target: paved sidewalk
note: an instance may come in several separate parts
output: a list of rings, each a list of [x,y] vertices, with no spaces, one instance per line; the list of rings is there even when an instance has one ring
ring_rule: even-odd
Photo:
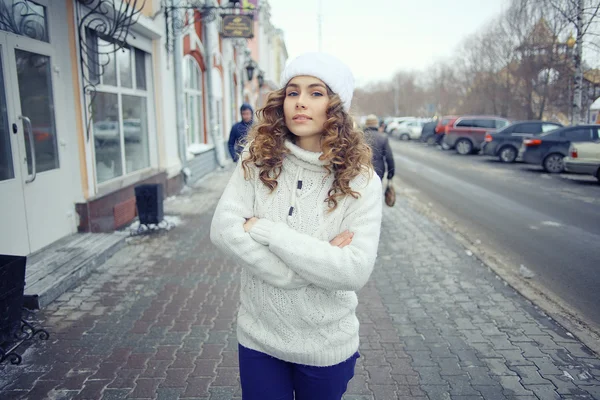
[[[0,366],[0,399],[193,399],[240,399],[234,319],[238,300],[239,269],[213,248],[208,235],[212,212],[231,171],[214,173],[193,191],[165,203],[166,214],[180,216],[181,224],[169,233],[134,239],[74,290],[67,292],[38,315],[51,333],[49,342],[36,342],[25,352],[22,366]],[[379,259],[370,283],[359,293],[361,330],[361,356],[345,399],[585,399],[600,398],[600,361],[589,350],[507,286],[431,222],[415,212],[400,198],[395,208],[385,208]]]

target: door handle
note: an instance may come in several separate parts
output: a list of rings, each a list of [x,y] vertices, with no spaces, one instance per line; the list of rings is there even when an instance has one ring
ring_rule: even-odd
[[[36,177],[36,163],[35,148],[33,131],[31,121],[29,117],[23,116],[19,116],[18,118],[24,121],[24,126],[28,126],[26,128],[29,139],[30,152],[31,156],[32,169],[32,173],[25,182],[28,183],[35,181]]]

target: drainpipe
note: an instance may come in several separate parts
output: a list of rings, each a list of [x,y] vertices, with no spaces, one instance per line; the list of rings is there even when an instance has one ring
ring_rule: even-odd
[[[180,30],[183,24],[181,17],[180,10],[173,8],[172,24],[173,26],[173,60],[175,87],[176,113],[176,128],[179,146],[178,150],[182,171],[186,179],[189,173],[186,167],[187,163],[187,155],[185,131],[185,110],[184,112],[185,97],[183,83],[183,65],[182,60],[183,56],[181,34]],[[179,6],[179,0],[171,0],[171,6],[175,7]]]
[[[205,53],[205,59],[207,82],[207,90],[209,118],[209,133],[212,137],[215,145],[218,166],[223,168],[225,165],[224,140],[218,129],[219,123],[216,119],[216,106],[214,100],[214,96],[213,81],[214,77],[212,72],[213,66],[213,52],[210,31],[210,27],[213,22],[208,20],[211,18],[203,18],[203,30]]]

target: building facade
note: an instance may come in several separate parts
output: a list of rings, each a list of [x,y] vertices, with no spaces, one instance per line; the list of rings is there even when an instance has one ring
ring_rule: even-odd
[[[224,39],[219,35],[219,20],[207,21],[185,0],[126,0],[0,0],[0,185],[0,254],[29,255],[62,238],[78,232],[108,232],[125,227],[136,218],[135,187],[146,182],[162,184],[165,195],[177,194],[183,186],[227,162],[225,147],[231,125],[239,118],[239,106],[247,94],[245,70],[248,61],[246,40]],[[181,46],[174,49],[170,16],[165,7],[178,4],[186,25],[180,30]],[[176,91],[175,57],[180,57],[183,91]],[[178,97],[183,101],[184,132],[177,131]],[[204,4],[213,7],[226,6],[214,0]]]

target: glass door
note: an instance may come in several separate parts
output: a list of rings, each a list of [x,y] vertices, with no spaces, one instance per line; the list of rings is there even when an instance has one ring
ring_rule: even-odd
[[[7,37],[8,75],[13,83],[12,93],[15,111],[14,119],[17,126],[19,151],[22,155],[21,176],[24,177],[23,186],[30,250],[35,251],[72,232],[73,203],[69,200],[69,194],[72,187],[61,160],[60,153],[65,144],[61,138],[60,121],[55,117],[61,114],[55,99],[60,90],[56,87],[63,87],[63,83],[56,72],[54,49],[45,43],[21,36]]]
[[[20,151],[19,140],[22,140],[21,127],[9,119],[9,115],[14,115],[14,105],[12,99],[13,88],[11,86],[11,80],[7,78],[7,41],[0,35],[0,254],[25,255],[30,253],[24,198],[23,184],[24,178],[21,174],[21,163],[24,159],[24,155]]]
[[[10,253],[29,254],[73,232],[75,224],[73,198],[74,172],[68,173],[65,160],[68,135],[64,128],[73,117],[63,105],[72,103],[69,89],[72,75],[70,71],[70,52],[66,15],[58,3],[51,6],[49,0],[0,0],[0,9],[3,17],[0,21],[0,43],[2,47],[3,100],[2,115],[3,127],[1,137],[3,154],[1,163],[4,177],[0,204],[2,211],[0,225],[2,250]],[[8,143],[12,161],[8,161]]]

